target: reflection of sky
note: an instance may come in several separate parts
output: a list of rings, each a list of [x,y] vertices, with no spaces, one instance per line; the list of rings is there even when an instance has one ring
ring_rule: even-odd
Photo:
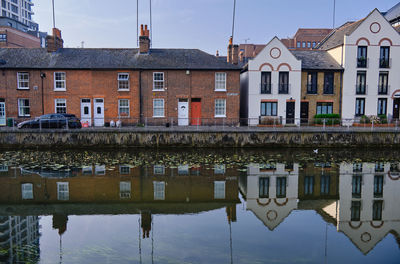
[[[232,223],[233,255],[233,263],[324,263],[325,259],[326,224],[321,217],[313,211],[293,211],[272,233],[250,211],[246,211],[242,205],[237,205],[237,216],[238,222]],[[155,263],[230,263],[230,243],[229,226],[226,216],[225,208],[195,215],[153,215],[154,259]],[[64,256],[62,263],[139,263],[138,231],[139,227],[139,215],[119,215],[117,216],[69,216],[68,227],[62,238]],[[392,235],[387,236],[365,257],[344,234],[337,232],[335,226],[328,224],[327,235],[327,263],[396,263],[400,256],[400,251]],[[52,216],[41,217],[42,235],[40,240],[41,252],[41,259],[43,263],[56,263],[59,259],[59,240],[58,231],[52,229]],[[141,241],[143,263],[151,263],[151,231],[150,238]]]

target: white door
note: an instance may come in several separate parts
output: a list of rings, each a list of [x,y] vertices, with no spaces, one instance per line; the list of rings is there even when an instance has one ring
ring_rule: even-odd
[[[87,125],[90,126],[92,125],[91,110],[91,99],[81,99],[81,122],[84,126],[87,121]]]
[[[6,117],[5,106],[5,102],[0,102],[0,126],[5,126],[6,124]]]
[[[97,98],[99,99],[94,99],[94,126],[104,126],[104,99],[101,99]]]
[[[189,124],[189,104],[187,100],[188,99],[180,99],[178,103],[178,126],[188,126]]]

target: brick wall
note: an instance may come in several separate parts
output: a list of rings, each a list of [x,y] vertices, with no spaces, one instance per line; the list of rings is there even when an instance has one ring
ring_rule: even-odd
[[[7,42],[0,42],[0,48],[6,48],[4,47],[13,48],[39,48],[41,47],[40,40],[39,38],[18,30],[14,29],[10,27],[6,27],[2,26],[4,27],[0,27],[0,34],[6,34],[7,36]]]

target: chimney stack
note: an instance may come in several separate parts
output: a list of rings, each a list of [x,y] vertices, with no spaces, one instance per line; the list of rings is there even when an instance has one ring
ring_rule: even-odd
[[[150,49],[150,42],[148,26],[146,24],[144,27],[142,23],[141,27],[139,41],[139,50],[141,54],[148,54]]]
[[[230,37],[229,42],[227,56],[227,61],[228,63],[232,63],[233,46],[233,39],[234,38]]]
[[[233,64],[238,64],[239,56],[239,45],[233,45],[233,39],[231,36],[229,40],[228,51],[227,58],[227,62]]]
[[[58,49],[63,48],[63,40],[61,36],[61,31],[57,28],[53,28],[52,31],[52,36],[48,36],[46,37],[47,43],[47,51],[50,52],[56,52]]]

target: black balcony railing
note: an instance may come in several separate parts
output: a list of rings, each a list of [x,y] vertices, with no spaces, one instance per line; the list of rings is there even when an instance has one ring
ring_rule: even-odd
[[[387,95],[388,93],[388,85],[378,85],[378,95]]]
[[[271,83],[261,83],[260,88],[261,86],[261,94],[271,94],[272,90],[272,86]]]
[[[289,94],[289,84],[285,83],[280,83],[279,86],[278,93],[281,94]]]
[[[390,59],[388,58],[380,58],[379,61],[379,68],[390,68]]]
[[[366,85],[356,84],[356,94],[359,95],[365,95],[367,92],[367,87]]]
[[[368,59],[364,57],[361,57],[357,58],[357,67],[360,68],[367,68],[368,64]]]

